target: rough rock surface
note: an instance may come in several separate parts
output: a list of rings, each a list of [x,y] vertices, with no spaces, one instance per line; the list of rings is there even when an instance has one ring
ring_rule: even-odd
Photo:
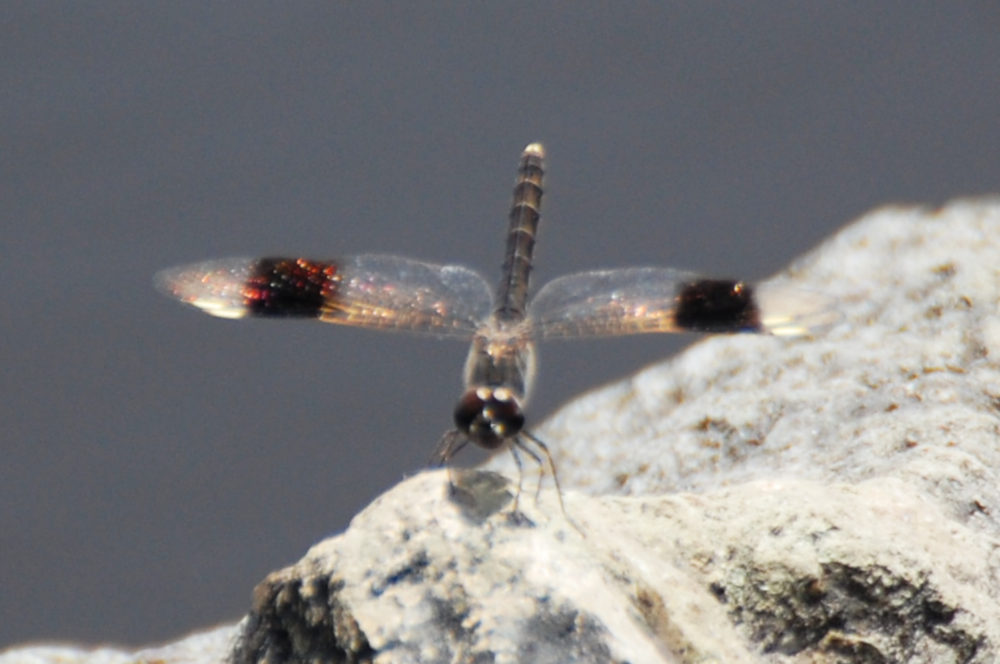
[[[128,652],[110,647],[91,648],[71,645],[44,645],[20,647],[0,652],[0,664],[220,664],[226,661],[235,641],[238,625],[225,625],[193,634],[175,642],[161,646],[145,648],[134,652]]]
[[[453,471],[450,491],[447,471],[421,473],[386,493],[355,518],[347,532],[316,545],[300,563],[267,577],[257,588],[251,613],[237,628],[236,661],[419,662],[600,662],[939,663],[1000,661],[1000,231],[1000,199],[957,201],[942,209],[886,208],[863,218],[793,265],[779,280],[837,297],[843,319],[813,339],[737,336],[706,339],[676,358],[574,401],[537,431],[555,455],[569,521],[547,482],[536,500],[530,471],[516,512],[512,510],[514,466],[503,454],[485,471]],[[100,661],[88,657],[27,660],[38,648],[0,654],[0,662]],[[192,660],[158,656],[165,662],[221,660],[218,645]]]

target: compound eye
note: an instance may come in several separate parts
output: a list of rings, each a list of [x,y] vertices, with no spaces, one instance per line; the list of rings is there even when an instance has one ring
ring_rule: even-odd
[[[469,435],[477,420],[481,417],[485,405],[485,401],[477,395],[475,391],[469,391],[462,396],[456,406],[454,413],[454,420],[456,425],[459,430]]]
[[[453,414],[457,429],[468,435],[470,440],[487,449],[494,449],[499,447],[509,438],[517,434],[524,425],[524,415],[517,401],[502,394],[500,399],[492,390],[482,388],[468,391],[459,401]]]
[[[493,430],[499,435],[509,437],[519,433],[524,424],[524,415],[518,403],[513,400],[492,399],[487,404],[487,409]]]

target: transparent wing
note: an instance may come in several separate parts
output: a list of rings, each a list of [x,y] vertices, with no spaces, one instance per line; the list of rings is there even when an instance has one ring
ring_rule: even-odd
[[[751,332],[782,335],[803,335],[839,320],[834,299],[819,294],[771,284],[758,286],[735,280],[709,278],[670,268],[645,268],[639,267],[576,273],[559,278],[545,285],[529,305],[529,315],[533,321],[535,336],[539,338],[571,338],[649,333],[694,332]]]
[[[235,258],[209,261],[165,270],[156,275],[156,283],[163,292],[212,315],[226,318],[273,317],[313,318],[326,322],[369,328],[412,332],[444,337],[468,338],[489,314],[492,306],[492,291],[479,274],[461,266],[432,264],[389,255],[359,255],[324,261],[295,258]]]

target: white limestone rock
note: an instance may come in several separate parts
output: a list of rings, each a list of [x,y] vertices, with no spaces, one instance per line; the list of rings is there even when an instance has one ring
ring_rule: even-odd
[[[18,647],[0,652],[0,664],[222,664],[227,661],[237,635],[238,625],[224,625],[195,633],[175,642],[159,646],[144,648],[133,652],[111,647],[93,648],[67,644],[61,645],[50,644]]]
[[[1000,510],[1000,363],[1000,265],[992,236],[1000,235],[1000,200],[957,202],[942,210],[886,208],[853,225],[792,267],[781,279],[839,298],[844,320],[816,339],[794,340],[747,336],[710,338],[671,361],[581,398],[555,415],[539,433],[552,447],[565,491],[566,509],[586,538],[566,523],[549,491],[538,508],[529,498],[520,501],[534,527],[514,524],[503,507],[478,525],[445,497],[441,474],[424,474],[398,486],[356,519],[346,534],[317,546],[300,564],[263,583],[243,654],[279,653],[285,621],[271,617],[294,596],[302,614],[323,615],[328,605],[354,620],[346,635],[363,637],[374,661],[889,662],[993,662],[1000,656],[1000,542],[995,514]],[[492,465],[514,477],[515,470],[505,454]]]
[[[495,498],[502,486],[472,490],[473,504],[492,503],[481,523],[446,496],[443,474],[424,474],[401,484],[356,518],[348,532],[314,548],[302,562],[262,583],[240,654],[249,660],[306,652],[360,653],[377,662],[511,661],[556,662],[993,662],[1000,658],[1000,542],[996,517],[1000,504],[1000,322],[999,200],[959,201],[941,210],[889,208],[865,217],[792,266],[780,279],[839,298],[843,320],[815,339],[794,340],[748,336],[709,338],[675,359],[576,400],[538,431],[555,453],[568,511],[579,531],[565,521],[549,489],[536,507],[528,490],[520,503],[529,523],[517,523]],[[517,477],[508,455],[500,455],[490,467]],[[329,629],[330,614],[342,628]]]
[[[1000,661],[1000,243],[1000,199],[957,201],[942,209],[886,208],[859,220],[794,265],[778,279],[839,298],[843,320],[813,340],[741,336],[708,338],[674,359],[574,401],[537,430],[555,455],[570,524],[548,482],[536,501],[530,472],[516,513],[510,509],[516,470],[505,453],[482,471],[452,471],[457,488],[449,490],[447,471],[422,472],[385,494],[355,518],[347,532],[316,545],[301,562],[266,578],[257,588],[252,612],[239,627],[235,661],[428,662],[550,662],[987,663]],[[184,661],[218,661],[216,652]]]

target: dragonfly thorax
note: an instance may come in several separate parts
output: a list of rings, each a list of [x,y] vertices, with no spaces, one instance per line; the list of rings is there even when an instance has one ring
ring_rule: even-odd
[[[507,440],[520,432],[524,424],[524,415],[518,398],[510,388],[481,386],[469,390],[462,396],[455,408],[454,417],[457,428],[468,436],[470,440],[487,449],[497,449]]]

